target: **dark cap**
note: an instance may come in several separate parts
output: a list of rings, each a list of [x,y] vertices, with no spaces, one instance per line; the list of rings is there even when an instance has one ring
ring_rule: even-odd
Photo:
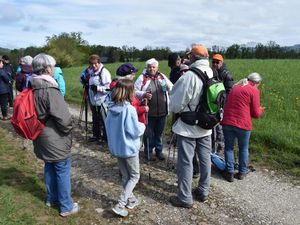
[[[121,67],[120,65],[116,72],[116,75],[120,76],[124,76],[129,75],[133,73],[135,73],[139,70],[137,69],[133,66],[133,65],[129,63],[124,63],[126,64],[122,64]]]

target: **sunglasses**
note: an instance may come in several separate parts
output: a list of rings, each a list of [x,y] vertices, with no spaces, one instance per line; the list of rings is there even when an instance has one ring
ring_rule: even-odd
[[[214,60],[213,59],[212,64],[219,64],[220,61],[216,61]]]

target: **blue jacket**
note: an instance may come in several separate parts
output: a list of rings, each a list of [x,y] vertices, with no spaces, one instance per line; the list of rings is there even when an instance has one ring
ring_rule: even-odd
[[[0,94],[4,94],[9,93],[10,87],[9,89],[10,82],[10,78],[6,71],[4,69],[0,69]]]
[[[138,155],[141,141],[140,138],[143,134],[145,130],[145,125],[139,122],[138,119],[137,113],[134,107],[128,102],[121,104],[116,104],[113,102],[109,102],[108,107],[108,115],[105,121],[105,126],[108,140],[108,144],[111,154],[117,157],[124,158],[132,157]]]
[[[65,97],[65,82],[63,77],[61,68],[59,67],[55,67],[54,78],[57,83],[58,83],[58,87],[63,97],[64,95]]]

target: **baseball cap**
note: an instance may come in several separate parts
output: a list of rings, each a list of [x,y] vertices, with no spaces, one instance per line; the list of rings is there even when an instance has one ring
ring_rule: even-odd
[[[196,44],[192,46],[191,50],[186,53],[188,54],[192,54],[202,57],[208,58],[209,56],[208,51],[206,47],[200,44]]]
[[[213,60],[217,60],[223,62],[224,62],[224,60],[221,54],[214,54],[212,58]]]
[[[116,72],[116,75],[120,76],[124,76],[129,75],[133,73],[135,73],[139,70],[137,69],[130,63],[124,63],[126,64],[122,64],[121,67],[120,65]]]

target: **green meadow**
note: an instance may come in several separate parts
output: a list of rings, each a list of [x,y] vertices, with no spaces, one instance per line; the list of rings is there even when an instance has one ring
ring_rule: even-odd
[[[252,72],[257,72],[261,74],[263,78],[263,82],[259,87],[261,94],[261,105],[265,107],[265,112],[263,117],[259,120],[253,120],[253,129],[250,142],[250,160],[261,165],[277,169],[283,172],[300,176],[300,117],[299,113],[300,105],[300,79],[298,75],[300,70],[300,64],[299,60],[248,60],[226,60],[227,66],[233,76],[236,82],[245,77]],[[66,100],[70,103],[80,104],[82,99],[82,94],[83,88],[79,81],[81,73],[85,67],[73,67],[63,69],[67,89]],[[115,63],[113,64],[105,64],[105,66],[111,73],[113,78],[117,68],[122,63]],[[166,61],[160,61],[159,70],[163,73],[168,75],[170,71]],[[134,65],[139,69],[138,75],[144,69],[144,63],[135,61]],[[170,121],[167,128],[167,135],[170,128]]]

